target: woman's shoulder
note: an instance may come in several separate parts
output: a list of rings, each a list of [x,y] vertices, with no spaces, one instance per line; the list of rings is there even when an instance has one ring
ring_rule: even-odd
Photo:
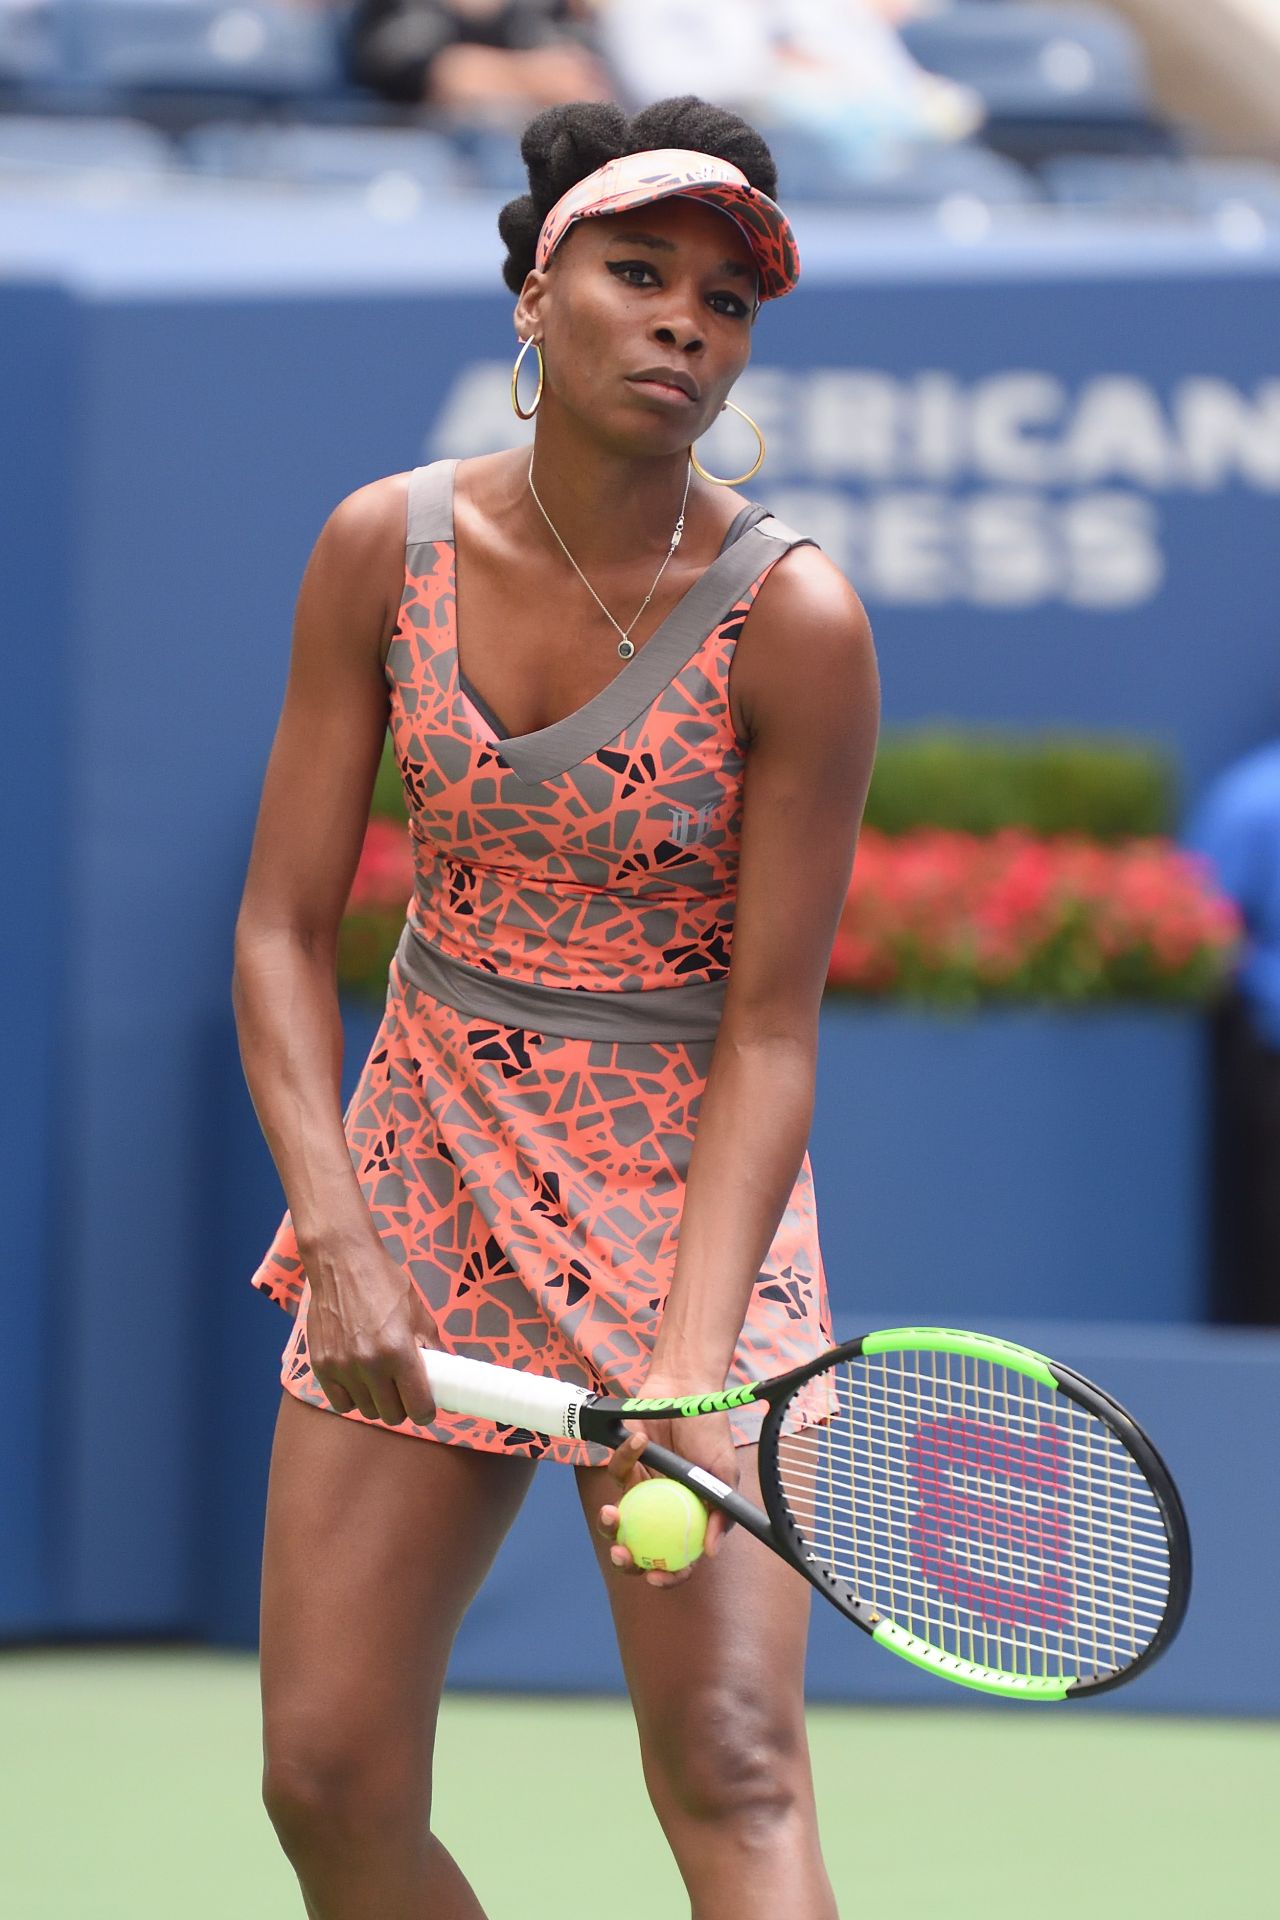
[[[390,552],[403,556],[411,473],[406,471],[384,476],[364,484],[344,496],[332,509],[322,528],[318,543],[336,560],[364,567]]]
[[[834,562],[814,544],[795,544],[782,553],[762,581],[740,641],[745,682],[759,681],[758,692],[762,699],[769,684],[791,681],[797,674],[811,679],[824,663],[836,670],[854,660],[865,667],[875,659],[874,642],[866,610],[852,583]]]
[[[862,606],[859,596],[845,573],[803,530],[772,519],[762,524],[766,532],[773,532],[789,542],[769,572],[760,592],[765,605],[791,616],[799,613],[819,620],[851,614]]]

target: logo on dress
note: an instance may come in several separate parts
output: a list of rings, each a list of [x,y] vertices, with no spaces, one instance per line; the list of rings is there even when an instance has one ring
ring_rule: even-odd
[[[672,840],[678,845],[685,846],[702,839],[711,822],[715,809],[714,803],[696,810],[679,807],[671,807],[672,826],[671,831]]]

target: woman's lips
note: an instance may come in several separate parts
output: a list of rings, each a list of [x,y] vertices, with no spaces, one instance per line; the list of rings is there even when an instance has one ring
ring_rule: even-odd
[[[642,388],[657,397],[672,404],[691,405],[696,401],[697,395],[685,386],[654,372],[629,376],[630,383]]]

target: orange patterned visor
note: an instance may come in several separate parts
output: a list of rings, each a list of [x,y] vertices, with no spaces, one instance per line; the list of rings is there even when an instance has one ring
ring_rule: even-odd
[[[694,198],[716,207],[734,221],[752,249],[758,267],[760,300],[781,297],[797,284],[800,262],[794,234],[785,214],[773,200],[752,185],[734,164],[694,150],[666,149],[632,153],[610,161],[570,188],[550,210],[541,229],[536,254],[536,267],[543,271],[570,227],[582,219],[625,212],[668,197]]]

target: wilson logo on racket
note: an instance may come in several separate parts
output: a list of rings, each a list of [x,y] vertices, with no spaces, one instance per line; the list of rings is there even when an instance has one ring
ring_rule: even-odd
[[[921,1572],[950,1606],[991,1624],[1022,1624],[1064,1630],[1071,1620],[1072,1589],[1068,1574],[1071,1543],[1069,1513],[1060,1498],[1068,1483],[1065,1428],[1043,1422],[1036,1433],[1024,1434],[1009,1428],[953,1418],[923,1424],[911,1439],[907,1452],[917,1505],[911,1528],[912,1550]]]

